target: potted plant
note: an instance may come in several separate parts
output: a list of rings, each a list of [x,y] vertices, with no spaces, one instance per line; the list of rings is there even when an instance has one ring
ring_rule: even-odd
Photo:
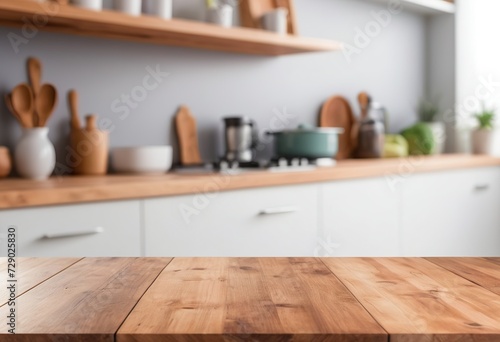
[[[436,121],[438,117],[440,110],[439,106],[434,102],[426,100],[422,100],[419,105],[418,110],[419,121],[428,126],[432,132],[434,144],[431,154],[442,154],[444,151],[444,145],[446,138],[446,133],[445,124],[442,122]]]
[[[497,155],[499,148],[496,143],[497,138],[498,134],[494,127],[494,122],[496,114],[494,109],[487,109],[483,104],[483,108],[481,112],[475,114],[474,117],[478,123],[478,127],[472,131],[472,150],[474,154],[478,154]]]

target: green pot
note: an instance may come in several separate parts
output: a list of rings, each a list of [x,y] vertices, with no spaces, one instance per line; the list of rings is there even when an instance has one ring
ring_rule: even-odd
[[[345,131],[341,128],[309,128],[300,126],[295,130],[289,130],[277,132],[267,132],[274,135],[275,150],[277,158],[307,158],[311,159],[326,158],[335,158],[338,151],[338,135]]]

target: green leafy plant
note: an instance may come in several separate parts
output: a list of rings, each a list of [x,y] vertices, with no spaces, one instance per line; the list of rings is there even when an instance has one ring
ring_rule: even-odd
[[[421,100],[418,109],[418,115],[421,122],[434,122],[439,114],[440,110],[439,106],[433,102],[428,100]]]
[[[475,114],[474,116],[477,120],[479,124],[479,129],[492,129],[495,117],[495,110],[493,109],[487,109],[483,104],[483,108],[481,112]]]

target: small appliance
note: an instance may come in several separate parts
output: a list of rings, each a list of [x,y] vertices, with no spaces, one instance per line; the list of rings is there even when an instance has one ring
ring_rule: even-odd
[[[247,163],[251,163],[255,161],[255,151],[258,141],[258,133],[255,121],[252,120],[247,117],[229,117],[224,118],[225,128],[225,146],[226,144],[225,160],[229,162]]]

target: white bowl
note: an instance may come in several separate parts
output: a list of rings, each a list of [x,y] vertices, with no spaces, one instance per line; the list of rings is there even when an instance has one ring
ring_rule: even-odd
[[[173,151],[171,146],[146,146],[144,147],[134,147],[116,148],[111,151],[111,165],[114,170],[119,173],[153,174],[166,173],[172,167],[172,155]]]

